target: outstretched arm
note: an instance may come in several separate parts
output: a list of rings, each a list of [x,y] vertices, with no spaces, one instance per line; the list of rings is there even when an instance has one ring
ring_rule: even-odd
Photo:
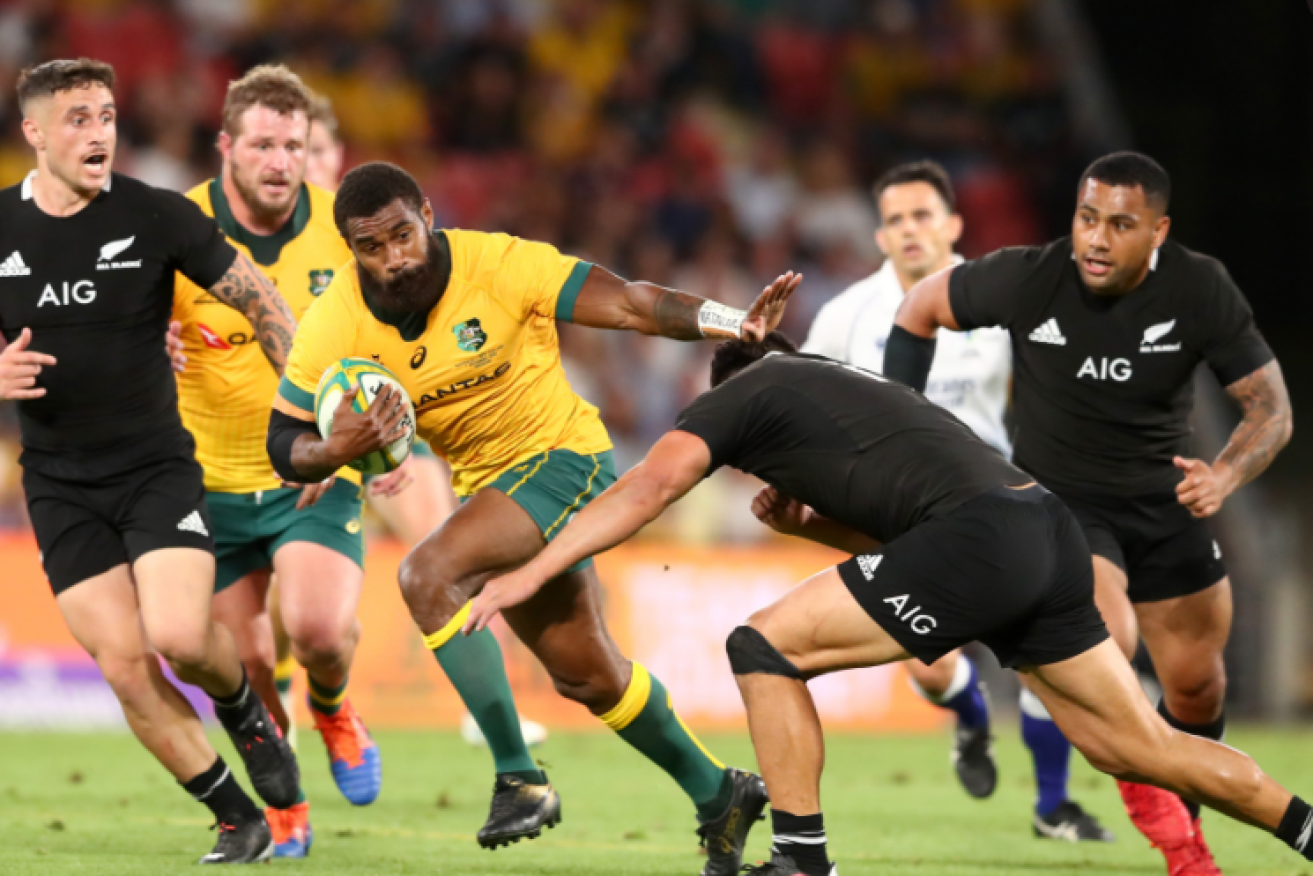
[[[747,312],[689,294],[640,281],[628,282],[600,266],[593,266],[583,284],[573,308],[572,322],[591,327],[633,331],[680,340],[696,340],[707,338],[761,340],[779,324],[789,297],[801,281],[802,275],[788,272],[766,287]]]
[[[687,432],[671,431],[658,441],[644,460],[578,513],[553,541],[533,560],[515,572],[488,582],[474,601],[464,630],[467,634],[483,629],[500,610],[526,602],[547,582],[580,561],[623,542],[657,517],[663,510],[683,496],[705,476],[711,464],[710,450],[703,440]]]
[[[924,392],[934,356],[935,338],[939,328],[959,329],[952,311],[949,294],[949,278],[953,269],[949,267],[918,282],[906,295],[896,315],[894,325],[887,342],[883,370],[885,375],[917,390]]]
[[[231,267],[209,290],[219,300],[245,315],[255,329],[256,337],[264,353],[279,376],[283,375],[296,329],[296,321],[287,304],[271,281],[243,254],[239,252]]]
[[[1292,408],[1279,363],[1274,359],[1260,368],[1228,385],[1225,390],[1240,406],[1243,416],[1226,445],[1211,466],[1201,460],[1177,457],[1174,463],[1186,473],[1177,489],[1178,499],[1197,517],[1208,517],[1219,511],[1226,497],[1264,471],[1289,440],[1293,431]]]

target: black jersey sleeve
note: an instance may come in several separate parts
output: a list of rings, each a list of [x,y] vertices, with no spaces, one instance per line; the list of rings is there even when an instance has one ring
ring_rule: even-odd
[[[955,268],[949,278],[949,297],[953,315],[961,330],[965,331],[983,327],[1007,327],[1017,318],[1029,279],[1038,268],[1042,250],[1034,247],[1016,247],[1002,249],[976,260],[967,262]]]
[[[202,289],[209,289],[231,268],[237,256],[237,251],[224,237],[216,220],[204,213],[196,203],[180,194],[165,190],[155,189],[156,199],[159,206],[159,216],[163,231],[170,243],[169,249],[174,268]]]
[[[1273,359],[1274,355],[1256,326],[1247,300],[1227,271],[1220,263],[1210,260],[1210,276],[1204,286],[1206,292],[1196,313],[1196,348],[1224,387],[1252,373]]]
[[[711,456],[711,463],[707,471],[708,476],[722,465],[732,464],[742,437],[742,429],[745,413],[752,397],[751,393],[735,392],[735,380],[731,379],[696,399],[677,418],[675,428],[701,438],[708,446]]]

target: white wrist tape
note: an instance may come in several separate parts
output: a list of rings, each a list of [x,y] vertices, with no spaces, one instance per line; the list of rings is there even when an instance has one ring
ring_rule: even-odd
[[[714,301],[707,300],[700,308],[698,314],[698,327],[703,337],[708,337],[708,330],[713,330],[716,336],[727,334],[734,338],[739,338],[741,334],[741,327],[747,315],[745,311],[730,307]]]

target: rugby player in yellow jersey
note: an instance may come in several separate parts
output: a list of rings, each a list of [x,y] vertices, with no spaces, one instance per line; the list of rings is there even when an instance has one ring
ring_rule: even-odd
[[[337,409],[331,437],[320,438],[313,417],[314,391],[322,373],[341,357],[373,358],[397,376],[415,403],[418,433],[450,464],[461,508],[409,553],[400,570],[400,587],[425,640],[475,714],[480,690],[458,678],[475,640],[458,634],[472,598],[490,576],[521,565],[536,555],[574,513],[614,481],[610,441],[596,409],[571,391],[561,363],[555,320],[690,340],[706,337],[761,337],[775,325],[800,278],[788,273],[766,289],[748,313],[650,284],[625,281],[606,270],[558,253],[553,247],[498,234],[432,229],[432,212],[413,177],[394,165],[373,163],[348,172],[334,204],[335,221],[356,257],[305,315],[270,417],[269,454],[276,469],[287,479],[317,480],[400,435],[400,398],[388,390],[363,414],[353,414],[348,400]],[[510,627],[541,661],[561,694],[583,705],[677,781],[695,804],[708,853],[705,875],[737,873],[746,832],[767,802],[762,781],[750,773],[726,768],[709,754],[680,721],[661,682],[620,652],[604,624],[597,574],[588,561],[556,578],[537,598],[506,615]],[[478,838],[488,848],[534,835],[559,820],[559,799],[544,774],[536,771],[497,776],[490,815]]]
[[[271,469],[264,448],[268,406],[279,377],[258,352],[250,324],[241,314],[219,306],[211,294],[177,275],[173,316],[181,323],[187,363],[177,377],[183,422],[196,440],[216,542],[215,617],[232,631],[253,686],[285,728],[288,720],[272,684],[273,644],[265,596],[274,571],[283,591],[284,618],[297,660],[308,669],[310,708],[328,749],[333,777],[346,798],[359,806],[374,801],[381,784],[380,754],[345,694],[358,634],[356,611],[363,581],[360,476],[347,469],[326,482],[303,488],[282,484]],[[187,196],[217,220],[228,239],[274,281],[296,316],[304,311],[351,256],[332,223],[332,195],[304,183],[311,94],[293,73],[281,66],[262,66],[229,85],[218,146],[224,160],[221,175],[193,189]],[[301,857],[313,841],[304,794],[290,810],[267,810],[277,856]]]
[[[380,489],[383,478],[367,478],[366,499],[391,532],[409,549],[439,526],[458,506],[450,484],[449,470],[424,442],[417,443],[403,466],[401,478],[387,489]],[[330,192],[337,191],[344,165],[345,147],[338,133],[338,123],[329,100],[321,95],[316,97],[310,113],[310,131],[308,143],[306,181]],[[276,648],[275,685],[286,702],[296,664],[290,653],[290,642],[281,628],[276,581],[270,592],[270,618],[273,623]],[[467,712],[462,719],[461,734],[467,743],[478,746],[489,744],[475,717]],[[549,733],[542,724],[522,718],[520,722],[523,740],[529,747],[544,742]]]

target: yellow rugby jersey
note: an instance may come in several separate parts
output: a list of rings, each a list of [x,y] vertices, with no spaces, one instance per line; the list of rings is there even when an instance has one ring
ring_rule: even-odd
[[[266,440],[270,402],[277,390],[278,378],[261,349],[249,320],[179,274],[175,285],[174,318],[182,322],[187,366],[177,377],[180,409],[184,424],[196,439],[198,460],[204,468],[206,489],[217,492],[244,493],[273,489],[279,485],[267,455]],[[333,195],[308,183],[303,186],[294,214],[282,231],[272,236],[255,235],[236,222],[223,192],[221,180],[217,178],[195,188],[186,195],[217,220],[229,241],[248,256],[272,279],[298,320],[352,256],[333,223]],[[359,484],[360,474],[345,468],[339,475]]]
[[[302,319],[279,392],[286,401],[307,412],[313,411],[315,389],[322,374],[336,361],[348,357],[372,359],[392,371],[416,405],[417,432],[452,468],[452,485],[459,496],[469,496],[518,463],[550,449],[567,449],[582,454],[601,453],[613,446],[596,409],[570,388],[560,358],[555,319],[568,319],[591,264],[561,254],[552,246],[503,235],[446,229],[452,272],[443,296],[424,321],[402,329],[378,320],[362,295],[354,262],[344,267]]]

